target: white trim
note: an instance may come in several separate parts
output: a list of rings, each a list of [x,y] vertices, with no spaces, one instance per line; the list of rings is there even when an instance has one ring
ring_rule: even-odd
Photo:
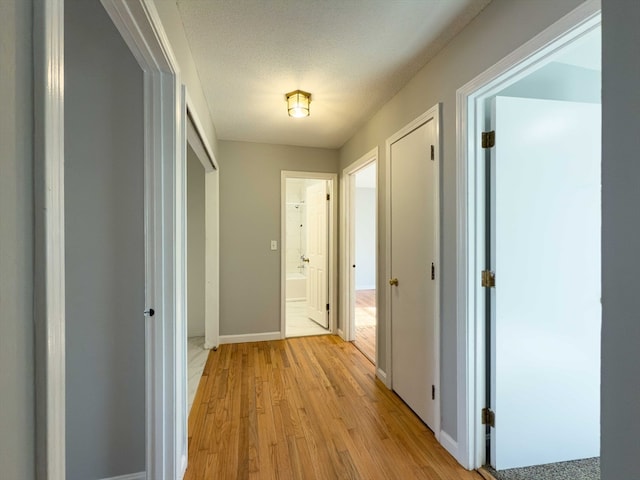
[[[383,384],[387,385],[387,376],[386,372],[379,368],[376,368],[376,375],[380,380]]]
[[[348,341],[345,335],[343,330],[340,328],[337,329],[337,334],[342,340],[347,341]]]
[[[102,480],[146,480],[146,472],[140,472],[132,474],[131,474],[114,477],[106,478]]]
[[[250,342],[256,342],[278,340],[282,339],[280,330],[274,332],[270,332],[251,334],[225,335],[220,335],[219,340],[220,345],[225,344],[243,343]]]
[[[204,349],[216,349],[219,344],[219,333],[220,303],[219,299],[220,273],[220,254],[219,246],[220,242],[219,211],[219,170],[217,169],[205,175],[205,252],[205,336]]]
[[[210,163],[215,170],[219,170],[219,165],[206,135],[199,116],[195,108],[190,107],[194,104],[189,95],[188,90],[186,95],[187,101],[187,114],[201,142]]]
[[[439,441],[441,420],[440,415],[441,411],[440,358],[440,340],[441,320],[440,300],[442,279],[440,237],[441,212],[440,207],[440,174],[442,131],[440,123],[442,105],[438,103],[388,138],[385,143],[386,163],[386,245],[385,278],[391,278],[391,153],[391,145],[429,121],[434,121],[435,131],[435,170],[434,174],[436,191],[434,205],[434,259],[436,275],[436,282],[434,296],[434,326],[435,332],[434,353],[434,379],[436,395],[435,406],[434,425],[431,426],[436,437]],[[393,387],[391,334],[392,330],[391,305],[391,289],[384,283],[386,287],[385,291],[386,303],[386,384],[389,388]]]
[[[36,463],[37,477],[43,479],[62,480],[66,477],[65,408],[65,277],[64,194],[64,0],[39,0],[34,3],[34,116],[35,246],[34,277],[36,340]]]
[[[458,454],[458,443],[452,439],[450,435],[445,432],[446,431],[441,430],[439,440],[440,444],[455,458],[456,458]]]
[[[341,177],[340,230],[340,249],[342,261],[340,278],[341,284],[340,294],[341,316],[341,323],[348,341],[355,340],[354,310],[355,272],[351,266],[355,263],[354,221],[352,220],[355,216],[355,204],[354,200],[355,174],[372,164],[376,164],[376,203],[375,207],[376,253],[379,248],[379,216],[378,207],[379,187],[378,148],[377,146],[343,169]],[[376,331],[376,350],[374,362],[378,365],[379,349],[378,340],[380,336]],[[378,283],[378,256],[376,254],[376,284]],[[376,312],[378,312],[379,302],[376,294]],[[377,289],[375,284],[371,289]],[[379,322],[376,323],[378,328]]]
[[[338,205],[336,198],[338,179],[338,175],[334,173],[294,171],[283,171],[281,173],[281,214],[280,221],[281,225],[280,242],[281,285],[280,294],[280,338],[286,338],[286,179],[291,178],[327,180],[330,198],[329,203],[329,216],[328,220],[329,232],[329,272],[328,279],[329,296],[328,300],[330,305],[329,316],[329,333],[337,332],[337,317],[338,269],[337,257],[338,237],[337,233]]]
[[[457,419],[457,453],[451,452],[462,465],[469,469],[479,468],[485,463],[484,430],[480,420],[480,411],[484,404],[485,380],[484,313],[484,296],[478,280],[480,272],[484,267],[483,260],[478,254],[484,242],[484,210],[475,206],[483,204],[484,194],[482,163],[474,161],[480,154],[477,139],[483,126],[484,100],[500,90],[526,76],[528,72],[544,64],[559,49],[599,25],[600,0],[588,0],[571,12],[462,87],[456,92],[457,180],[457,284],[456,288],[457,300]]]
[[[156,310],[156,315],[146,320],[146,468],[148,477],[159,480],[181,478],[186,468],[187,457],[186,348],[186,198],[186,100],[179,76],[179,70],[152,0],[102,0],[103,5],[144,72],[145,92],[145,181],[146,305]]]

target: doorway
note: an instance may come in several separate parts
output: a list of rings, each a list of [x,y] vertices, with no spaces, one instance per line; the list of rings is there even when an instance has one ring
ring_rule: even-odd
[[[376,148],[355,162],[343,171],[344,206],[343,210],[344,230],[343,248],[346,253],[344,258],[343,297],[347,338],[375,365],[377,361],[377,253],[378,249],[377,226],[377,157],[378,153]]]
[[[291,337],[328,334],[333,332],[333,316],[331,310],[334,284],[333,275],[335,270],[333,266],[334,257],[333,196],[334,174],[322,174],[283,172],[282,189],[282,295],[283,337]],[[273,243],[272,248],[278,248]]]
[[[391,387],[438,437],[439,433],[439,271],[439,159],[440,105],[437,105],[387,140],[388,215],[387,270],[389,277],[387,292],[388,318],[391,329]]]
[[[459,439],[468,443],[471,469],[488,463],[495,478],[599,478],[599,456],[600,234],[600,84],[599,11],[595,2],[588,2],[458,92],[460,121],[466,128],[467,140],[459,137],[459,166],[463,179],[458,201],[463,206],[458,255],[461,261],[458,282],[460,344],[466,348],[458,354],[462,375],[471,374],[467,383],[459,376],[459,394],[464,395],[465,414],[471,421],[468,432],[459,431]]]

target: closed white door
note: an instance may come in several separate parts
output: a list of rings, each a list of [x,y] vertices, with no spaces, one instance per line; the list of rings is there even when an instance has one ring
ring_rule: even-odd
[[[390,171],[391,175],[391,271],[391,289],[392,385],[393,389],[429,427],[435,428],[436,412],[435,392],[436,380],[436,283],[432,276],[432,264],[435,274],[436,254],[437,190],[436,161],[431,159],[431,145],[435,145],[435,127],[432,119],[391,145]]]
[[[496,144],[492,151],[492,191],[491,266],[496,275],[496,287],[491,289],[492,316],[491,333],[491,406],[495,413],[495,428],[491,428],[491,464],[498,470],[599,456],[601,287],[600,274],[601,201],[600,146],[600,105],[536,99],[497,97],[495,103]]]
[[[328,327],[328,212],[327,181],[321,180],[307,187],[306,191],[307,255],[308,262],[307,281],[307,311],[308,317],[327,329]]]

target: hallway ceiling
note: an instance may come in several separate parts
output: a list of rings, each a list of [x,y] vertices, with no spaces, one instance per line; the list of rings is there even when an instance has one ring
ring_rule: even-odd
[[[491,1],[484,0],[177,0],[187,37],[219,139],[332,148],[339,148]],[[312,93],[311,116],[303,119],[288,118],[284,94],[298,88]]]

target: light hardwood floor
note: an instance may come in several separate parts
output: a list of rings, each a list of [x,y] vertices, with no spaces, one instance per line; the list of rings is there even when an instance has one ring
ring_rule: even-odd
[[[375,363],[376,333],[376,324],[377,320],[376,311],[376,290],[356,290],[355,295],[355,338],[354,343],[357,348],[362,351],[371,362]]]
[[[477,473],[464,470],[436,441],[432,433],[397,396],[375,379],[373,366],[352,344],[332,335],[264,342],[224,345],[210,352],[189,419],[189,464],[185,480],[220,479],[386,479],[481,480]]]

